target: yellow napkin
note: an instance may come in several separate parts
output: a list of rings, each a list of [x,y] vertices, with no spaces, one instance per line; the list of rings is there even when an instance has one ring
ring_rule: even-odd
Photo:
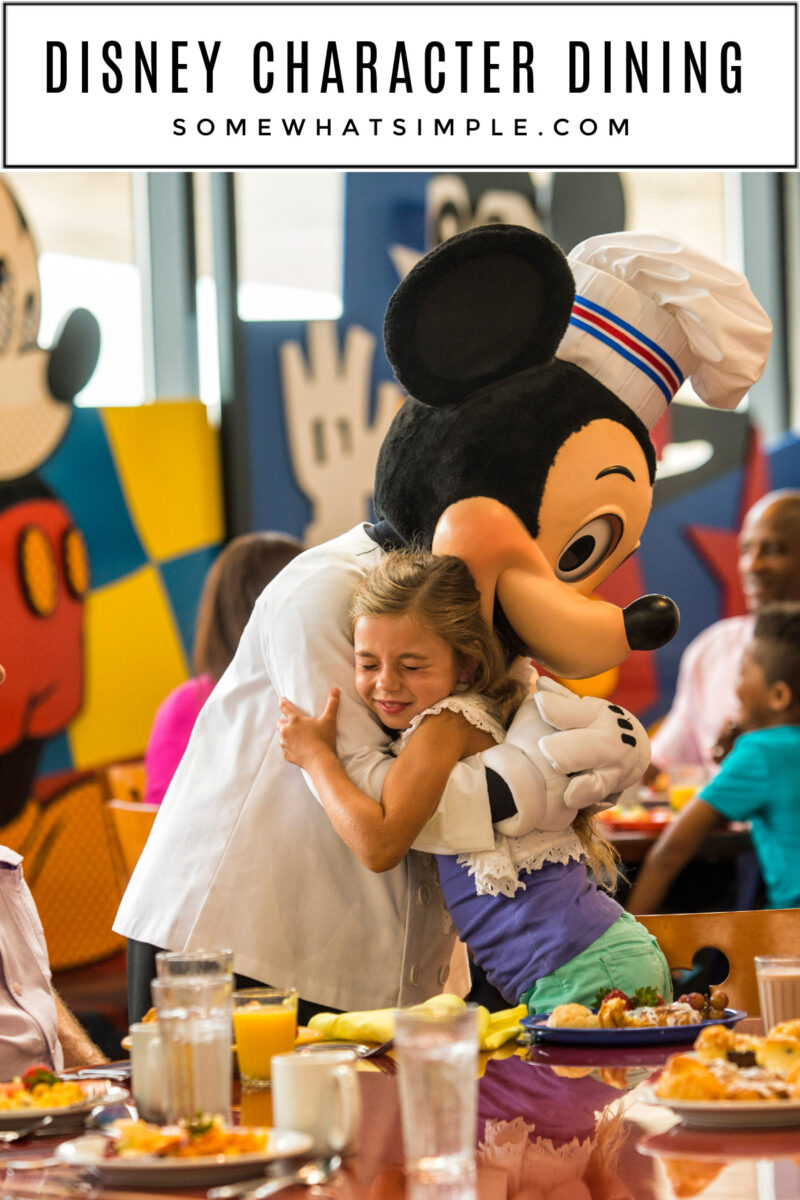
[[[309,1026],[330,1040],[384,1042],[394,1035],[393,1008],[382,1009],[340,1014],[320,1013],[310,1019]],[[479,1042],[481,1050],[493,1050],[514,1038],[521,1032],[520,1019],[527,1014],[527,1006],[522,1005],[491,1014],[484,1006],[478,1006]],[[431,998],[422,1004],[414,1006],[414,1010],[437,1012],[454,1012],[465,1009],[465,1001],[452,994],[443,994]]]

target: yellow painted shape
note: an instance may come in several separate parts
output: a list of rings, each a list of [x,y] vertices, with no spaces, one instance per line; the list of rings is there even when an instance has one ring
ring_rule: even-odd
[[[199,549],[224,539],[220,451],[218,433],[210,427],[205,408],[199,401],[160,402],[138,407],[103,409],[101,414],[131,515],[149,558],[164,560]]]
[[[188,677],[180,636],[157,570],[149,565],[110,586],[89,593],[86,603],[85,632],[85,660],[86,678],[84,708],[67,729],[75,765],[78,769],[106,762],[142,756],[155,710],[168,693]]]

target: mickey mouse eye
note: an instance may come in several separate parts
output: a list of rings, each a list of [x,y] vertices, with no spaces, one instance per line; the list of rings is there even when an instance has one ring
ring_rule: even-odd
[[[439,211],[435,229],[435,238],[437,244],[448,240],[462,230],[460,215],[454,204],[448,203]]]
[[[0,353],[4,352],[8,347],[14,323],[14,288],[12,276],[7,263],[5,259],[0,259]]]
[[[24,301],[20,334],[20,351],[27,351],[35,348],[39,324],[39,309],[37,297],[33,292],[28,292]]]
[[[559,579],[569,582],[581,580],[591,573],[608,557],[619,542],[622,532],[622,522],[618,517],[609,514],[594,519],[578,530],[571,538],[562,551],[557,564],[555,572]]]

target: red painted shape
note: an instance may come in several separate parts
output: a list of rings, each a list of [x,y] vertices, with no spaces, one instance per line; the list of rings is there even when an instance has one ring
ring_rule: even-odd
[[[38,498],[17,503],[0,513],[0,659],[6,670],[6,680],[0,688],[0,754],[6,753],[26,737],[44,738],[61,731],[80,709],[83,696],[83,600],[74,597],[67,585],[62,554],[62,537],[75,524],[71,515],[58,499]],[[24,528],[36,526],[49,541],[57,569],[58,593],[54,611],[48,616],[39,616],[32,611],[23,588],[18,557],[19,540]]]

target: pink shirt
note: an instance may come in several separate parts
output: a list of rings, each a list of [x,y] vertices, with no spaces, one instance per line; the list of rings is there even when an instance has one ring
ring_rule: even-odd
[[[52,989],[48,957],[44,934],[34,901],[23,875],[20,854],[0,844],[0,1079],[9,1080],[40,1061],[58,1072],[63,1068],[63,1054],[58,1038],[58,1019]]]
[[[214,687],[214,682],[210,676],[199,676],[182,684],[171,692],[159,707],[154,718],[145,755],[147,785],[144,800],[149,803],[160,804],[188,744],[190,736],[200,711]]]
[[[674,699],[671,709],[652,738],[652,762],[659,767],[667,769],[679,765],[703,765],[712,776],[718,769],[710,754],[724,723],[735,715],[738,707],[735,693],[743,650],[752,637],[755,620],[753,614],[721,620],[700,633],[686,648],[682,655]]]

